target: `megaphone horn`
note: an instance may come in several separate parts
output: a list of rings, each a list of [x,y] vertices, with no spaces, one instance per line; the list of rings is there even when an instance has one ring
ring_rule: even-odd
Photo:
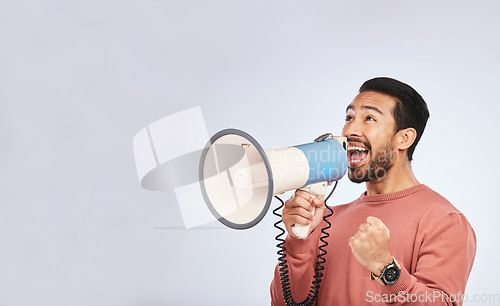
[[[347,171],[346,137],[326,137],[320,141],[280,149],[264,150],[254,138],[241,130],[233,129],[226,129],[215,134],[208,142],[201,156],[199,172],[202,193],[208,208],[219,221],[230,228],[239,229],[247,229],[260,222],[269,209],[272,197],[283,192],[296,189],[304,189],[314,195],[325,195],[327,183],[341,179]],[[306,238],[309,227],[296,225],[293,229],[294,233],[300,238]]]

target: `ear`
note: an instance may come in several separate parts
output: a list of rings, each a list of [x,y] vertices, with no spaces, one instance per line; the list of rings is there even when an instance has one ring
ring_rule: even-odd
[[[396,142],[395,144],[397,149],[402,150],[407,150],[414,142],[416,138],[417,134],[416,130],[413,128],[407,128],[397,132],[396,137]]]

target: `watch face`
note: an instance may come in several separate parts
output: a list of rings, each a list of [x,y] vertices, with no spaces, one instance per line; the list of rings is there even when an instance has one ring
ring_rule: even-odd
[[[397,267],[398,266],[391,266],[393,267],[388,267],[385,273],[385,279],[388,284],[391,284],[396,282],[399,277],[400,271]]]

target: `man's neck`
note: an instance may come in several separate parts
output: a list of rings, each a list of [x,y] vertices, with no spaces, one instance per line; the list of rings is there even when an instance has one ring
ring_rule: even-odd
[[[384,179],[380,180],[374,180],[366,182],[367,194],[369,195],[380,194],[384,194],[398,191],[406,189],[420,184],[414,175],[411,166],[410,162],[406,160],[406,162],[402,163],[396,163],[387,173]]]

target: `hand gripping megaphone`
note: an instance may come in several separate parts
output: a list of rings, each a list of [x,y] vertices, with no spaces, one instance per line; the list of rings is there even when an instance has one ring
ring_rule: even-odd
[[[219,132],[210,138],[201,155],[199,170],[201,190],[207,206],[212,213],[222,224],[235,229],[247,229],[260,222],[269,209],[273,196],[293,189],[303,189],[315,196],[325,196],[327,184],[340,179],[345,175],[348,166],[346,150],[346,137],[327,136],[319,138],[314,142],[280,149],[264,150],[255,139],[245,132],[235,129],[227,129]],[[310,226],[295,225],[292,230],[300,238],[306,238]]]

